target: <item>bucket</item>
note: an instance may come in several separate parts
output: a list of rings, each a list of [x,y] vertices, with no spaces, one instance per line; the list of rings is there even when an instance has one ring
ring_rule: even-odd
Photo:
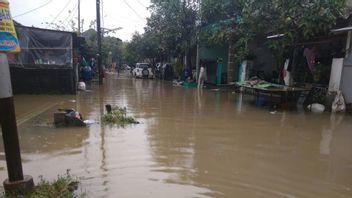
[[[267,98],[263,95],[259,95],[257,98],[256,102],[256,106],[258,107],[262,107],[267,105]]]

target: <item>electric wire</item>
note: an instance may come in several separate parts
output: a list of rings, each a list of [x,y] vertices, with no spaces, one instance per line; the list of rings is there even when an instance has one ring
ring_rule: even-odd
[[[76,11],[77,13],[78,2],[77,2],[72,9],[71,13],[62,21],[61,20],[61,25],[65,25],[64,24],[70,17],[70,21],[72,19],[74,14],[75,14]]]
[[[146,8],[148,7],[143,4],[143,2],[142,4],[140,0],[136,0],[137,2],[138,3],[142,6]]]
[[[65,27],[67,28],[67,26],[69,30],[70,28],[70,27],[72,20],[75,16],[76,12],[77,14],[78,9],[75,9],[78,7],[78,3],[76,7],[75,5],[75,8],[71,14],[70,13],[70,18],[66,23]]]
[[[35,11],[51,3],[53,0],[49,0],[48,2],[44,4],[33,9],[27,11],[23,13],[19,14],[15,16],[12,17],[14,18],[19,17],[30,13]]]
[[[53,24],[55,21],[62,13],[67,7],[71,2],[71,0],[69,0],[66,4],[54,18],[51,23],[48,24],[47,27],[51,24]]]
[[[140,19],[144,20],[144,18],[137,13],[139,12],[137,12],[128,4],[126,0],[123,0],[126,5],[136,14],[136,17],[137,15]]]

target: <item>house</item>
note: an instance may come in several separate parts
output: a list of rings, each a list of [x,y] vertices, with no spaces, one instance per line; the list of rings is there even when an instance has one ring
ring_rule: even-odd
[[[17,24],[15,26],[21,48],[21,52],[17,54],[8,54],[8,58],[10,66],[11,78],[14,93],[51,93],[72,94],[76,94],[76,85],[78,76],[77,59],[78,61],[79,52],[78,48],[82,39],[78,38],[75,33],[62,31],[51,30],[24,26]]]
[[[240,71],[241,67],[240,63],[236,59],[236,50],[232,44],[231,46],[231,41],[226,42],[226,41],[215,43],[210,43],[205,39],[201,39],[199,46],[199,60],[207,66],[208,79],[206,83],[217,84],[216,81],[218,75],[217,73],[217,69],[219,62],[222,66],[221,84],[227,84],[238,81],[240,78]],[[267,41],[260,39],[255,39],[248,43],[247,47],[251,53],[248,57],[251,59],[249,68],[251,75],[256,75],[258,72],[266,76],[266,78],[270,78],[274,70],[277,70],[277,64],[275,61],[274,55],[272,53],[268,48],[265,43]],[[225,19],[208,24],[204,24],[201,29],[201,35],[205,35],[206,38],[208,33],[214,34],[217,30],[223,28],[220,26],[228,26],[234,22],[233,20],[241,20],[239,19]]]
[[[335,74],[336,78],[334,85],[336,88],[341,90],[345,98],[345,102],[348,104],[352,103],[352,86],[351,88],[352,82],[352,51],[351,44],[352,30],[352,26],[348,26],[341,28],[332,30],[333,33],[344,36],[345,46],[345,53],[342,61],[340,65],[337,66]]]

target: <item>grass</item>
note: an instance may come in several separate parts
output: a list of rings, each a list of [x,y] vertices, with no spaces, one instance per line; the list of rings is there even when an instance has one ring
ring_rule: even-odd
[[[60,198],[76,198],[80,197],[81,198],[86,197],[86,194],[82,193],[81,195],[77,195],[75,192],[78,188],[79,183],[78,180],[73,179],[69,173],[69,169],[66,174],[67,175],[59,175],[57,179],[50,181],[45,180],[42,176],[39,177],[40,181],[38,183],[33,189],[31,192],[25,193],[25,195],[18,195],[22,193],[12,193],[6,194],[6,198],[16,198],[20,197],[33,198],[53,198],[51,197]]]
[[[129,124],[138,124],[140,123],[133,118],[134,117],[127,116],[127,111],[126,107],[122,108],[117,106],[114,106],[112,109],[111,113],[104,114],[102,118],[103,123],[108,124],[116,124],[122,126]]]

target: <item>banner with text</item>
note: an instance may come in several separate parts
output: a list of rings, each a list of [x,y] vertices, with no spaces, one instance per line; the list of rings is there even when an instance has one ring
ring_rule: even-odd
[[[9,4],[7,0],[0,0],[0,52],[3,52],[16,53],[20,52],[20,48],[18,40],[13,22],[10,12],[9,8]]]

